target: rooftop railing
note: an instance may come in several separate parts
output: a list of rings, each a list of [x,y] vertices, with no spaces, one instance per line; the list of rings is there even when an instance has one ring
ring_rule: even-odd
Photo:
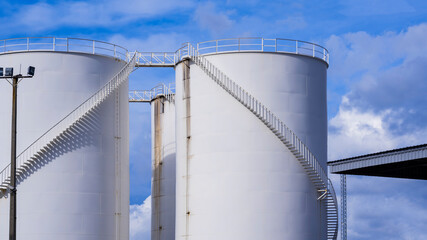
[[[16,38],[0,40],[0,54],[14,52],[37,51],[47,51],[72,52],[87,53],[97,55],[102,55],[116,58],[124,61],[128,61],[128,50],[120,46],[106,42],[79,38],[67,38],[45,37],[29,37],[25,38]]]
[[[316,44],[304,41],[278,38],[277,39],[255,38],[234,38],[230,39],[221,39],[197,43],[196,47],[198,52],[203,55],[206,54],[210,54],[232,52],[250,52],[254,51],[259,52],[275,52],[288,53],[309,56],[322,60],[329,64],[329,53],[326,48]]]
[[[326,48],[316,44],[304,41],[278,38],[277,39],[255,38],[232,38],[230,39],[221,39],[197,43],[196,48],[199,53],[203,55],[208,54],[235,52],[278,52],[309,56],[322,60],[329,64],[329,53]],[[26,38],[16,38],[0,40],[0,54],[14,52],[37,51],[50,51],[77,52],[108,56],[116,58],[125,61],[129,61],[129,53],[127,49],[117,45],[101,41],[77,38],[36,37],[30,37]],[[142,52],[138,53],[138,57],[137,66],[173,66],[180,61],[187,55],[186,44],[174,53],[166,53]]]

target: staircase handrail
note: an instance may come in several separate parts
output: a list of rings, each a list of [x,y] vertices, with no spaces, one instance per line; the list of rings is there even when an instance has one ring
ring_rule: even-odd
[[[315,157],[308,148],[289,127],[264,105],[232,80],[225,74],[199,53],[195,47],[188,43],[187,46],[187,53],[189,58],[208,72],[211,78],[247,108],[258,116],[273,132],[282,142],[286,144],[304,167],[312,170],[315,174],[311,173],[306,169],[310,178],[318,190],[326,190],[328,184],[327,175]]]
[[[135,65],[136,61],[136,53],[130,60],[113,78],[81,104],[68,114],[55,124],[25,149],[17,156],[17,168],[22,167],[24,163],[45,147],[60,134],[82,117],[89,111],[95,107],[109,96],[109,94],[120,86],[128,77]],[[2,182],[0,184],[3,184],[6,179],[10,178],[9,164],[2,172],[0,172]]]
[[[187,50],[181,50],[185,54],[183,58],[189,58],[212,78],[215,82],[254,114],[282,141],[301,164],[306,171],[309,178],[312,181],[318,192],[323,193],[318,199],[323,201],[326,197],[327,214],[327,221],[333,221],[333,227],[328,229],[327,238],[336,240],[338,219],[337,215],[338,211],[335,191],[323,168],[321,166],[314,155],[309,149],[298,137],[291,129],[263,104],[240,86],[233,81],[224,73],[199,53],[197,49],[193,47],[190,43],[187,43]],[[329,205],[328,200],[332,197],[333,205]],[[332,236],[328,233],[331,231],[333,232]]]

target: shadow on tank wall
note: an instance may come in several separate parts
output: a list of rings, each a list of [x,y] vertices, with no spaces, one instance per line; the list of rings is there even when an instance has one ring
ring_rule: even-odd
[[[25,171],[22,171],[17,177],[17,185],[26,180],[30,176],[35,173],[40,169],[54,160],[66,154],[88,146],[93,146],[97,144],[97,136],[101,135],[100,120],[100,105],[91,111],[78,122],[67,129],[67,133],[55,138],[52,142],[51,147],[49,152],[44,151],[37,156],[34,156],[31,165],[25,165]],[[4,196],[7,198],[10,192],[9,188],[0,198]],[[19,172],[18,168],[16,172]]]

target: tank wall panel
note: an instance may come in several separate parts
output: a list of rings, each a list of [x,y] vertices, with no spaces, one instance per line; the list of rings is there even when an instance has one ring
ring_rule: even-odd
[[[85,130],[74,132],[73,137],[56,145],[50,157],[45,157],[42,164],[34,169],[17,187],[18,220],[17,225],[18,239],[85,239],[114,240],[120,235],[122,239],[128,239],[129,217],[128,116],[128,83],[126,82],[115,93],[111,95],[85,119]],[[33,79],[25,79],[20,83],[18,93],[18,154],[56,123],[98,90],[124,66],[124,62],[117,61],[111,58],[94,55],[74,53],[46,52],[31,52],[0,55],[0,66],[14,67],[15,74],[19,73],[19,66],[22,65],[22,73],[30,65],[37,67],[35,75]],[[10,126],[11,87],[3,82],[0,82],[0,123],[5,126]],[[0,239],[7,239],[8,229],[9,199],[3,197],[0,201]],[[10,156],[10,127],[4,127],[0,135],[0,151],[6,156]],[[11,161],[9,157],[0,159],[0,168],[4,167]]]
[[[278,239],[301,240],[325,239],[326,220],[317,198],[318,194],[301,165],[286,147],[259,119],[214,82],[195,64],[191,64],[189,87],[184,87],[182,62],[176,67],[177,155],[177,194],[176,239]],[[221,54],[206,56],[210,61],[270,109],[291,128],[312,151],[319,160],[320,164],[326,168],[326,68],[326,64],[318,60],[307,57],[272,53],[239,53],[237,54]],[[191,93],[187,97],[185,91]]]
[[[151,240],[167,240],[174,239],[175,233],[175,204],[176,160],[175,125],[175,104],[165,100],[163,97],[158,97],[151,102],[152,126],[152,203]]]

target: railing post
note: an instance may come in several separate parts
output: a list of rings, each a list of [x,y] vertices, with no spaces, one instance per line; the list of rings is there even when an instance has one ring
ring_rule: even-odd
[[[323,60],[326,61],[326,51],[324,47],[323,50]]]
[[[57,38],[53,37],[53,47],[52,45],[53,51],[55,51],[56,45],[56,39]]]
[[[68,37],[66,41],[67,53],[69,50],[69,38]]]
[[[116,45],[114,43],[114,56],[116,59]]]
[[[298,54],[298,41],[296,39],[296,49],[295,53]]]
[[[261,50],[263,53],[264,49],[264,38],[261,38]]]
[[[29,51],[29,37],[27,37],[27,51]]]
[[[218,53],[218,40],[216,40],[216,53]]]
[[[240,38],[238,38],[238,50],[240,53]]]
[[[313,48],[313,57],[315,57],[315,46],[316,45],[312,44]]]
[[[93,49],[92,53],[95,54],[95,41],[93,40],[92,42],[94,43],[92,44],[93,46],[92,45]]]
[[[277,52],[277,39],[275,39],[275,52]]]

